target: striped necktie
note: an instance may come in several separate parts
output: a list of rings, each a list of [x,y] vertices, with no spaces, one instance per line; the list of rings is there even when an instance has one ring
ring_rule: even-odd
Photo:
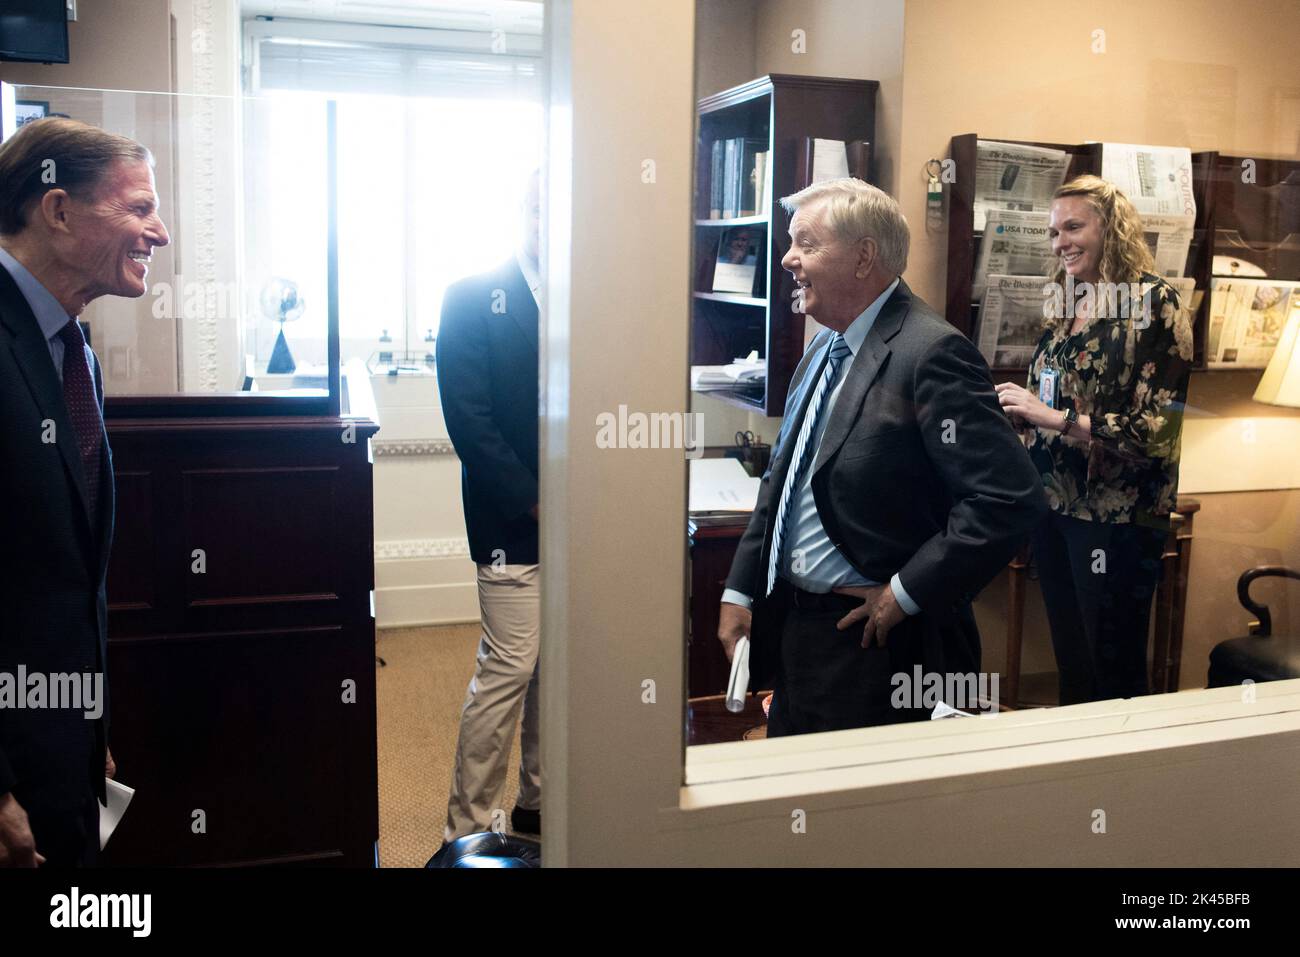
[[[770,595],[774,589],[780,566],[789,508],[797,490],[801,484],[804,471],[809,463],[814,444],[812,440],[843,360],[850,355],[850,347],[839,332],[832,335],[828,350],[829,356],[808,407],[795,445],[777,513],[770,556],[765,595]]]
[[[88,504],[92,529],[97,527],[97,509],[101,475],[101,457],[103,422],[85,351],[86,343],[80,327],[75,319],[71,319],[58,333],[64,345],[62,372],[64,399],[76,436],[84,471]]]

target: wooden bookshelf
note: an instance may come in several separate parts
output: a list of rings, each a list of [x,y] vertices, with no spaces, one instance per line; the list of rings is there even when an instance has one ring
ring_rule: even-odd
[[[735,304],[762,307],[767,306],[767,300],[758,297],[746,296],[736,293],[694,292],[694,297],[698,299],[719,302],[727,302]]]
[[[805,316],[792,309],[794,282],[779,264],[789,247],[787,214],[779,207],[779,199],[808,185],[807,171],[810,142],[815,137],[853,143],[851,174],[871,181],[870,146],[873,142],[877,81],[772,74],[702,99],[697,105],[694,235],[695,263],[691,317],[693,365],[722,365],[756,350],[767,362],[767,383],[760,398],[717,391],[701,392],[718,400],[770,416],[782,416],[790,380],[803,352]],[[765,141],[767,150],[765,202],[754,215],[710,218],[713,141],[739,137]],[[761,227],[764,231],[753,287],[749,293],[712,291],[719,243],[726,228]]]
[[[1208,241],[1201,243],[1200,255],[1189,260],[1189,275],[1196,275],[1197,288],[1206,290],[1194,326],[1195,368],[1205,369],[1212,279],[1232,274],[1214,272],[1214,256],[1245,259],[1263,268],[1269,277],[1283,282],[1300,280],[1300,159],[1268,159],[1240,157],[1212,151],[1194,154],[1195,194],[1198,205],[1197,240],[1203,228]],[[1250,183],[1243,176],[1243,163],[1248,160],[1253,167]],[[1217,367],[1206,371],[1223,372],[1261,371]],[[1203,225],[1200,210],[1203,203],[1206,212]],[[1193,253],[1198,248],[1194,238]]]

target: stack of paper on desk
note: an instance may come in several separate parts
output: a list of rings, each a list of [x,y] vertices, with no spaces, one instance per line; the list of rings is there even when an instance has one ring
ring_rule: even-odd
[[[691,513],[727,511],[740,512],[750,512],[754,509],[761,479],[749,476],[738,459],[730,458],[701,458],[690,461],[689,509]]]

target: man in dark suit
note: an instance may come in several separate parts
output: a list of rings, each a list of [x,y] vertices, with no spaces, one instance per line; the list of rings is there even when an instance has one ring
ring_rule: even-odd
[[[437,346],[438,387],[447,428],[462,465],[462,491],[471,556],[476,565],[482,631],[475,672],[464,701],[443,845],[469,834],[502,829],[500,809],[515,726],[522,719],[518,800],[510,815],[513,831],[541,833],[541,793],[537,665],[540,627],[538,448],[539,386],[538,317],[539,185],[534,173],[524,201],[522,242],[511,259],[490,273],[456,282],[445,294]]]
[[[908,227],[892,197],[854,178],[815,184],[781,201],[792,216],[790,249],[781,262],[797,281],[803,309],[823,326],[793,375],[781,430],[748,527],[736,553],[721,606],[719,636],[730,659],[740,636],[750,636],[752,687],[774,687],[767,734],[775,736],[867,726],[929,717],[912,693],[897,694],[917,675],[977,675],[981,643],[969,603],[1010,557],[1047,509],[1043,486],[1000,406],[986,365],[974,345],[914,295],[900,277],[907,263]]]
[[[111,458],[102,418],[103,388],[99,364],[76,320],[88,303],[102,295],[142,297],[150,254],[170,240],[158,215],[150,152],[136,142],[72,120],[52,118],[28,124],[0,148],[0,462],[0,690],[0,741],[0,866],[93,864],[99,849],[98,802],[114,769],[107,745],[106,619],[105,577],[112,533],[114,497]],[[49,690],[70,680],[102,691],[94,708],[49,693],[40,707],[29,691],[41,680]]]

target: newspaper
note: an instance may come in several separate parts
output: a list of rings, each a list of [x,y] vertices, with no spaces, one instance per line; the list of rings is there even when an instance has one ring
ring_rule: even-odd
[[[1048,276],[1055,262],[1048,234],[1049,214],[1042,212],[1027,212],[993,209],[988,211],[972,285],[972,298],[978,302],[983,296],[987,278],[990,274],[1005,275],[1035,275]]]
[[[1063,183],[1070,157],[1064,151],[978,139],[976,155],[976,183],[974,203],[974,231],[984,231],[987,213],[991,209],[1007,209],[1044,212],[1049,211],[1052,195]]]
[[[1155,273],[1165,278],[1183,277],[1194,230],[1195,215],[1147,214],[1142,216],[1144,236],[1155,260]]]
[[[1050,281],[1043,276],[989,275],[979,318],[978,347],[991,368],[1027,368],[1044,330],[1045,285]]]
[[[1197,207],[1194,196],[1191,150],[1186,147],[1164,147],[1128,144],[1104,143],[1102,151],[1102,176],[1122,191],[1141,215],[1146,240],[1156,261],[1156,274],[1166,278],[1183,276],[1193,234]]]
[[[1211,279],[1209,322],[1206,360],[1208,368],[1264,369],[1280,339],[1290,313],[1300,310],[1300,281],[1289,282],[1261,279],[1215,277]]]
[[[1179,307],[1189,311],[1193,316],[1198,310],[1204,292],[1195,289],[1195,279],[1191,277],[1170,277],[1165,280],[1174,288],[1178,295]]]
[[[1195,217],[1196,207],[1194,196],[1191,152],[1188,147],[1165,147],[1112,143],[1103,143],[1101,177],[1120,189],[1145,219],[1148,215],[1181,216]]]

